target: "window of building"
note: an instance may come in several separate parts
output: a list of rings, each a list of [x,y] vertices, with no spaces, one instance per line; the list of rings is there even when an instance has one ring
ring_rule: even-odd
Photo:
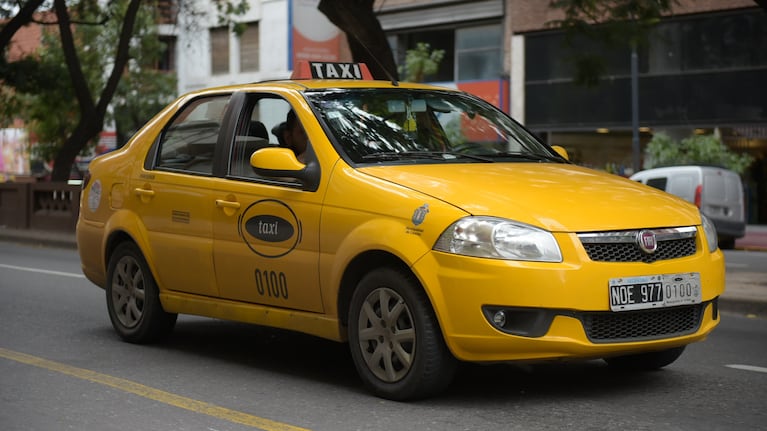
[[[432,50],[440,49],[445,51],[444,56],[438,67],[438,71],[432,75],[428,75],[424,78],[430,82],[454,81],[454,46],[455,32],[452,28],[420,32],[413,32],[401,33],[394,36],[393,43],[390,37],[390,43],[393,47],[393,51],[396,63],[404,68],[407,50],[414,49],[418,43],[427,43]]]
[[[161,36],[159,37],[162,48],[156,69],[164,71],[174,72],[176,68],[176,36]]]
[[[210,28],[211,56],[211,74],[224,74],[229,73],[229,31],[228,27]]]
[[[655,73],[750,68],[767,66],[767,15],[760,13],[739,12],[698,18],[676,20],[663,23],[653,30],[650,54],[649,52],[650,73]]]
[[[404,65],[407,51],[416,47],[418,43],[428,43],[432,50],[439,49],[444,50],[445,54],[436,73],[425,77],[428,82],[444,82],[476,80],[498,79],[502,73],[502,50],[503,30],[500,24],[444,29],[435,29],[424,31],[406,32],[390,35],[389,39],[397,64]]]
[[[259,67],[259,27],[258,22],[247,23],[245,30],[239,37],[240,51],[240,72],[258,71]]]
[[[501,64],[502,56],[502,42],[503,32],[500,25],[489,25],[485,26],[457,29],[455,34],[456,48],[457,81],[499,79],[503,69]]]

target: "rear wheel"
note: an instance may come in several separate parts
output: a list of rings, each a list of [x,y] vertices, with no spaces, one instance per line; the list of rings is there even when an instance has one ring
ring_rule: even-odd
[[[378,396],[394,400],[401,400],[421,398],[440,392],[448,386],[455,371],[456,361],[445,344],[435,315],[427,298],[416,279],[410,273],[390,268],[382,268],[372,271],[362,278],[352,297],[349,314],[349,342],[352,356],[358,373],[366,386]]]
[[[667,350],[615,357],[603,359],[608,363],[608,365],[617,369],[635,371],[649,371],[659,369],[671,364],[681,356],[685,349],[685,345]]]
[[[163,309],[159,299],[159,291],[152,274],[141,252],[135,244],[127,242],[119,245],[115,250],[109,262],[106,292],[106,298],[108,311],[112,324],[117,333],[126,341],[134,343],[148,343],[153,342],[169,334],[173,328],[177,318],[176,314],[166,313]]]

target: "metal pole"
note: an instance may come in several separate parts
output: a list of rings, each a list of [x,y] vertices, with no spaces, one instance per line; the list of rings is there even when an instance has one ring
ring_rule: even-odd
[[[632,133],[632,165],[634,173],[638,172],[640,169],[640,161],[641,157],[639,135],[639,105],[638,82],[638,59],[637,55],[636,44],[632,44],[631,59],[631,89]]]

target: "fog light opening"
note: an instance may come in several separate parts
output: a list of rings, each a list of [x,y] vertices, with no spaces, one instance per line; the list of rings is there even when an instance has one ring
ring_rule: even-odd
[[[506,324],[506,314],[504,310],[499,310],[497,311],[496,311],[492,318],[494,325],[499,328],[503,328]]]

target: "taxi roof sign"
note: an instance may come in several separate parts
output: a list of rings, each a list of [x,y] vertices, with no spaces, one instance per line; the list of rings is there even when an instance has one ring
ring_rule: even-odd
[[[365,63],[322,62],[299,61],[290,78],[292,79],[342,79],[365,80],[374,80]]]

